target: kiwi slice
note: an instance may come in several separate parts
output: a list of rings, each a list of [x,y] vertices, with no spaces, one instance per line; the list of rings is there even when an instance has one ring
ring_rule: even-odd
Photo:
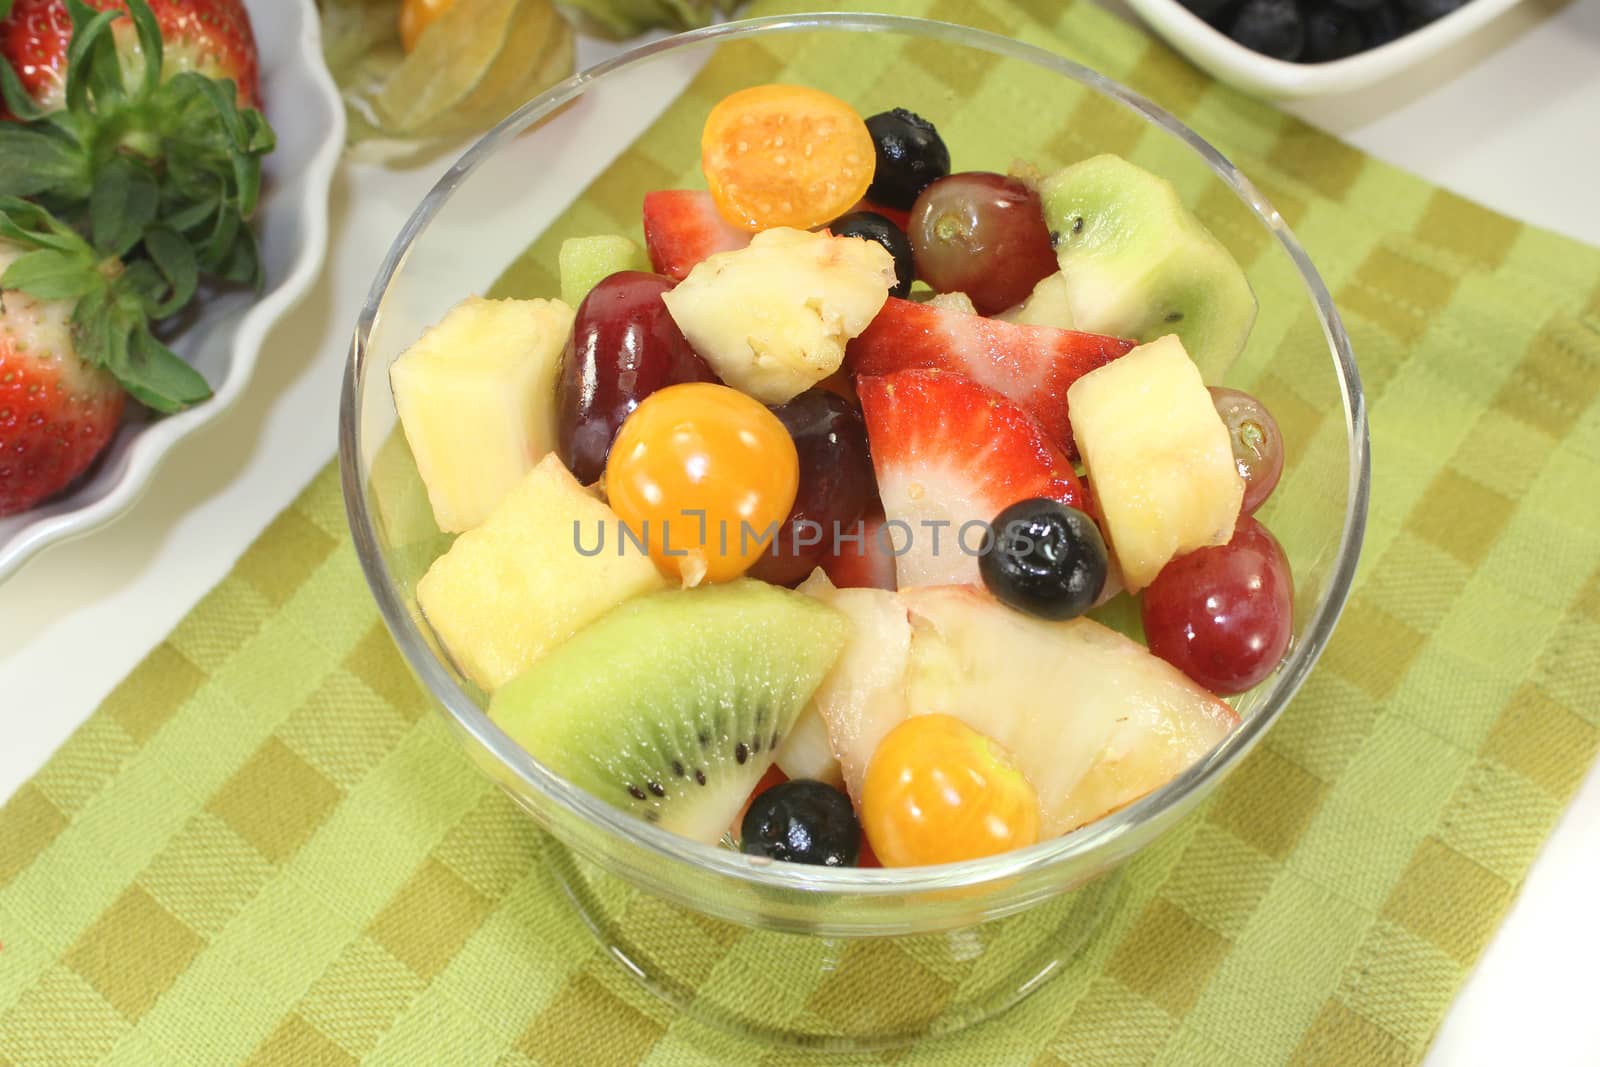
[[[850,624],[840,613],[809,596],[744,578],[729,584],[656,593],[619,605],[494,693],[488,713],[503,730],[555,773],[605,801],[685,836],[712,844],[722,836],[845,644]]]
[[[1100,155],[1067,167],[1042,182],[1039,190],[1068,291],[1075,329],[1149,342],[1174,333],[1209,379],[1224,372],[1242,349],[1256,315],[1256,300],[1246,277],[1230,253],[1182,203],[1173,184],[1115,155]]]
[[[575,310],[592,288],[611,274],[623,271],[651,271],[651,265],[644,251],[628,238],[616,235],[597,235],[566,239],[558,251],[561,300]]]

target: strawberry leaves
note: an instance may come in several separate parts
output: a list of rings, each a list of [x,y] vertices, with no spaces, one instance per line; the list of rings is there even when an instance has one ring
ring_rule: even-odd
[[[212,391],[203,377],[155,337],[150,325],[177,312],[192,300],[199,282],[193,252],[182,238],[161,223],[152,222],[136,237],[149,256],[125,263],[114,253],[115,244],[93,244],[38,205],[0,195],[0,238],[31,250],[16,259],[0,278],[0,290],[18,290],[40,299],[76,301],[71,322],[77,354],[88,363],[109,370],[132,397],[156,411],[169,414],[208,398]],[[125,232],[106,230],[114,243],[128,240]],[[134,213],[146,210],[125,199]]]
[[[0,58],[0,92],[12,114],[25,121],[0,123],[0,194],[35,199],[72,224],[87,228],[108,224],[94,219],[95,203],[106,202],[100,175],[114,169],[117,182],[158,190],[158,215],[199,249],[197,261],[203,272],[226,282],[260,285],[261,271],[255,240],[243,236],[259,203],[262,158],[275,147],[275,134],[258,110],[238,107],[236,85],[189,71],[162,79],[163,44],[158,23],[146,0],[128,0],[128,11],[96,11],[81,0],[64,0],[73,25],[66,75],[64,109],[45,115],[29,100],[15,69]],[[138,57],[125,66],[116,44],[113,24],[130,17],[139,45]],[[146,179],[132,178],[134,166],[145,171]]]

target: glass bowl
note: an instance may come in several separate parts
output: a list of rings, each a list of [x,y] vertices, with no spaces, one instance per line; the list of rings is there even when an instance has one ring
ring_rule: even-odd
[[[1115,870],[1203,801],[1281,714],[1323,650],[1349,592],[1364,529],[1368,478],[1367,425],[1360,384],[1346,335],[1325,286],[1277,212],[1221,154],[1159,107],[1085,68],[1020,42],[954,25],[891,16],[814,14],[732,22],[653,43],[573,77],[528,104],[471,147],[417,208],[382,264],[358,323],[342,397],[340,435],[343,484],[354,540],[374,596],[395,641],[470,756],[559,842],[557,873],[586,921],[628,969],[689,1013],[737,1031],[832,1045],[885,1044],[966,1024],[1016,1001],[1070,961],[1115,893]],[[436,531],[397,423],[386,368],[430,325],[468,294],[552,295],[560,237],[616,229],[592,204],[617,204],[637,215],[632,196],[652,187],[698,185],[698,131],[706,107],[728,90],[785,77],[798,81],[817,62],[843,74],[815,82],[867,114],[902,105],[933,118],[949,143],[958,169],[1004,169],[1020,157],[1047,170],[1102,151],[1116,151],[1171,179],[1187,202],[1245,266],[1261,308],[1247,348],[1230,367],[1202,367],[1208,381],[1253,391],[1276,413],[1290,451],[1281,484],[1260,514],[1288,552],[1296,583],[1295,639],[1278,671],[1234,702],[1243,723],[1209,755],[1157,792],[1064,837],[982,861],[928,868],[828,869],[776,864],[675,837],[570,786],[540,765],[487,719],[483,694],[453,669],[416,605],[415,582],[450,542]],[[935,1006],[886,1019],[882,1009],[820,1010],[812,1000],[784,1018],[705,993],[697,942],[671,921],[646,921],[651,908],[686,909],[703,930],[719,922],[793,943],[766,954],[797,968],[796,981],[864,975],[891,983],[896,965],[941,966],[971,976]],[[563,163],[586,132],[675,91],[695,71],[690,107],[667,110],[648,155],[626,153],[595,178],[589,201],[546,230],[545,219],[585,191]],[[1010,922],[1033,947],[993,958]]]

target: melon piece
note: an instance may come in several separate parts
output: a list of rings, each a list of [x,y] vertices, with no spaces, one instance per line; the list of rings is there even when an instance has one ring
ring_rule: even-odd
[[[557,442],[556,375],[575,313],[565,302],[548,300],[490,300],[472,297],[457,305],[435,326],[426,331],[390,368],[390,381],[399,418],[440,531],[467,531],[483,522],[500,501]]]
[[[911,613],[913,638],[905,701],[914,714],[942,713],[954,716],[1002,745],[1037,792],[1041,810],[1041,839],[1062,834],[1099,818],[1162,786],[1202,757],[1239,722],[1234,710],[1139,644],[1085,617],[1057,623],[1020,614],[970,587],[923,587],[898,594]]]
[[[1229,542],[1243,501],[1244,484],[1234,459],[1229,433],[1197,368],[1176,336],[1169,334],[1079,378],[1068,390],[1069,419],[1106,532],[1128,590],[1134,593],[1148,585],[1171,558],[1201,548]]]
[[[558,254],[561,300],[572,308],[577,308],[596,284],[613,274],[625,271],[650,272],[651,266],[648,256],[635,242],[619,235],[595,235],[564,240]]]
[[[645,553],[621,548],[619,519],[609,507],[577,482],[555,454],[548,454],[516,485],[484,523],[460,536],[447,553],[437,559],[417,584],[417,598],[425,617],[463,673],[481,687],[492,692],[616,604],[665,587],[666,581]],[[603,535],[603,550],[586,555]]]

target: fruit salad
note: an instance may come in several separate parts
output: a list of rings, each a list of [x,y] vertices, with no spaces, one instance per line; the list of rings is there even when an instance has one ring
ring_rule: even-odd
[[[641,233],[574,237],[559,249],[560,295],[524,300],[465,299],[390,367],[397,412],[439,530],[458,535],[416,584],[418,607],[456,668],[486,693],[490,718],[545,766],[599,799],[660,828],[777,863],[920,866],[990,857],[1074,831],[1157,789],[1207,754],[1240,720],[1225,698],[1261,684],[1280,664],[1291,637],[1293,584],[1284,550],[1255,516],[1284,470],[1284,438],[1256,397],[1206,383],[1198,366],[1225,369],[1246,343],[1257,308],[1244,272],[1165,180],[1113,155],[1084,159],[1057,172],[957,170],[933,122],[903,107],[866,117],[814,87],[767,85],[732,93],[706,116],[700,149],[705,189],[661,189],[643,197]]]

